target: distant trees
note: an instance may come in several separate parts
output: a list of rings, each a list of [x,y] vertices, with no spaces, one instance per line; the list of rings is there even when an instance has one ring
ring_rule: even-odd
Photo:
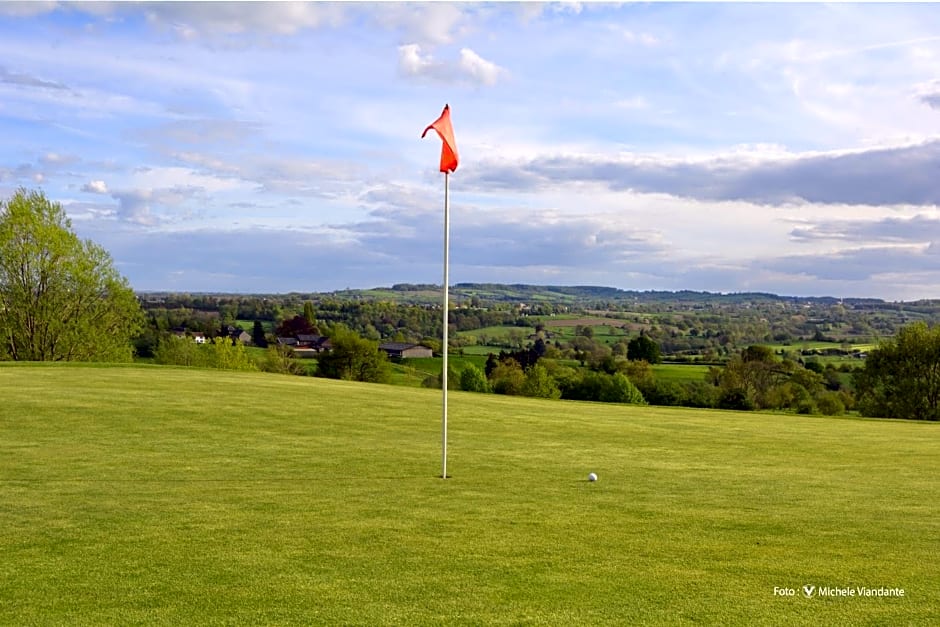
[[[898,418],[935,421],[940,420],[940,326],[928,327],[926,323],[918,322],[900,329],[895,338],[884,342],[877,348],[870,351],[863,370],[855,374],[859,409],[864,416]]]
[[[47,199],[42,192],[25,190],[20,188],[8,200],[0,201],[0,358],[36,361],[130,361],[133,353],[132,340],[142,328],[143,316],[137,300],[126,279],[117,272],[108,253],[94,242],[80,240],[72,230],[70,222],[60,204]]]
[[[739,410],[762,409],[790,409],[802,413],[823,413],[829,415],[841,414],[854,399],[847,390],[842,390],[838,381],[831,382],[825,377],[812,369],[808,369],[793,360],[778,358],[768,346],[752,345],[732,356],[723,368],[711,368],[708,378],[720,391],[717,403],[718,408]]]
[[[212,343],[199,345],[190,338],[173,335],[167,335],[160,339],[154,352],[154,360],[157,364],[215,368],[225,370],[250,371],[258,370],[258,367],[248,354],[244,346],[239,342],[232,342],[226,337],[219,337]]]

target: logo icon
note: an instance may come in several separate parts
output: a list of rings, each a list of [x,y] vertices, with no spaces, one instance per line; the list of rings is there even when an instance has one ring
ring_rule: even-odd
[[[816,588],[814,585],[804,585],[802,589],[805,597],[808,598],[812,598],[815,592]]]

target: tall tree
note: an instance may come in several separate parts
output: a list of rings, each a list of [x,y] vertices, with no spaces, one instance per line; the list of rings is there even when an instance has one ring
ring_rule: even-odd
[[[644,360],[651,364],[658,364],[661,360],[661,350],[659,345],[652,339],[645,335],[641,335],[628,342],[627,349],[627,356],[629,360],[637,361]]]
[[[887,417],[935,421],[940,420],[940,326],[928,327],[926,323],[918,322],[900,329],[894,340],[889,340],[870,352],[863,370],[856,375],[859,409],[864,416]]]
[[[266,348],[268,344],[263,326],[260,320],[255,320],[253,324],[252,337],[252,343],[256,346],[262,348]]]
[[[110,255],[101,247],[88,240],[80,240],[72,230],[70,221],[59,203],[49,201],[42,192],[19,189],[10,199],[0,202],[0,355],[15,360],[44,361],[78,360],[91,361],[129,361],[133,354],[131,339],[142,329],[143,315],[135,295],[126,280],[114,268]]]
[[[308,300],[304,302],[303,316],[311,326],[316,326],[316,318],[314,306],[312,302]]]
[[[378,349],[378,342],[368,340],[347,329],[337,329],[330,338],[331,348],[329,352],[318,358],[318,368],[317,375],[329,378],[380,383],[389,382],[391,371],[386,353]]]

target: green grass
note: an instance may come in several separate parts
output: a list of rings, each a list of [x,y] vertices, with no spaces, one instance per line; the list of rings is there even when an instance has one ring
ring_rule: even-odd
[[[658,364],[651,366],[653,373],[657,380],[681,382],[686,381],[703,381],[709,369],[709,366],[697,364]]]
[[[498,355],[501,350],[508,350],[504,347],[492,346],[470,345],[472,346],[466,346],[461,348],[465,355],[483,356],[485,358],[491,353]]]
[[[790,352],[806,350],[825,350],[830,349],[843,350],[846,346],[839,342],[833,342],[809,340],[805,341],[798,340],[785,344],[778,343],[765,345],[777,352],[781,351]],[[877,346],[875,344],[867,343],[849,343],[847,347],[850,351],[868,351]]]
[[[940,623],[940,425],[547,401],[451,392],[448,481],[440,473],[440,391],[285,376],[139,366],[0,365],[3,400],[0,431],[0,624],[520,624],[924,625]],[[803,598],[802,585],[904,587],[906,598]],[[794,598],[773,596],[774,586],[796,589]],[[601,476],[597,484],[584,481],[590,470]]]

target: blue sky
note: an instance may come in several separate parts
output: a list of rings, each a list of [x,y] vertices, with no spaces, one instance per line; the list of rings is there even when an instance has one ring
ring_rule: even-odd
[[[366,288],[402,282],[440,283],[442,271],[443,180],[436,167],[441,143],[420,133],[449,102],[462,164],[451,178],[451,281],[605,285],[623,288],[878,297],[895,301],[940,296],[940,6],[928,4],[561,3],[110,3],[4,2],[0,12],[0,197],[20,187],[39,188],[65,207],[78,234],[104,246],[136,290],[279,292]]]

